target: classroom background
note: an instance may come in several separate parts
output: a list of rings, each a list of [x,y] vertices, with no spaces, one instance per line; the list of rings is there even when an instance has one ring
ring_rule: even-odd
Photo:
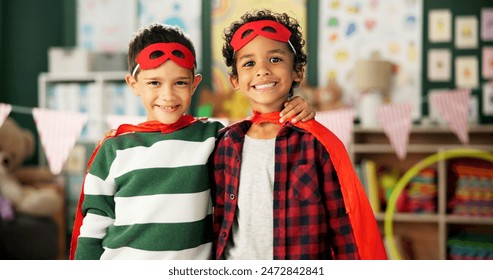
[[[198,70],[204,78],[193,99],[189,114],[218,120],[227,125],[251,114],[247,99],[230,88],[227,69],[221,55],[223,29],[247,10],[266,8],[292,15],[300,22],[305,37],[308,62],[304,83],[295,91],[317,110],[316,119],[329,128],[343,141],[367,193],[391,259],[449,260],[454,259],[493,259],[493,2],[489,0],[274,0],[270,1],[248,0],[18,0],[0,2],[0,126],[12,119],[32,138],[32,153],[25,153],[19,168],[48,172],[51,176],[45,187],[55,189],[61,205],[51,213],[16,211],[15,206],[0,194],[0,259],[66,259],[74,216],[86,165],[95,146],[108,130],[122,123],[138,123],[145,120],[145,111],[123,81],[127,70],[126,53],[129,40],[139,27],[155,22],[177,25],[188,34],[196,46]],[[13,135],[4,124],[0,129],[0,147],[1,171],[12,171],[5,160]]]

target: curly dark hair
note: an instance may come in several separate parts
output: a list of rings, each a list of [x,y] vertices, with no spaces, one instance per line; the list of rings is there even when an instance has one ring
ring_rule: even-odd
[[[189,37],[182,32],[178,27],[159,23],[152,23],[138,30],[130,42],[127,55],[129,72],[131,73],[137,64],[136,59],[140,52],[149,45],[156,43],[170,43],[168,42],[180,43],[190,50],[194,56],[194,65],[197,66],[195,49],[192,42]],[[156,58],[163,55],[161,51],[157,51],[151,55],[152,58]],[[180,56],[184,55],[177,51],[178,53],[173,52],[173,54],[180,57]],[[140,69],[136,72],[139,73]]]
[[[272,20],[281,23],[291,31],[290,41],[296,52],[294,55],[294,60],[293,69],[297,72],[301,71],[307,62],[307,56],[304,52],[303,48],[305,44],[305,41],[302,37],[301,28],[297,20],[285,13],[276,13],[266,9],[262,10],[250,11],[241,16],[240,20],[234,22],[224,30],[224,37],[225,42],[222,49],[222,54],[225,60],[226,65],[231,68],[230,75],[236,77],[237,73],[235,53],[231,43],[232,38],[236,31],[243,25],[249,22],[264,20]],[[295,87],[299,86],[299,83],[294,82],[291,88],[291,93]],[[291,47],[289,47],[290,51]]]

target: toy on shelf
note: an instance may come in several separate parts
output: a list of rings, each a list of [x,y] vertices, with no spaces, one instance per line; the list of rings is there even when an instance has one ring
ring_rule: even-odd
[[[23,165],[24,161],[33,155],[35,145],[34,136],[30,131],[21,127],[12,118],[7,118],[0,128],[0,196],[9,201],[13,209],[13,213],[19,213],[42,217],[48,217],[53,215],[61,209],[64,202],[62,193],[60,190],[60,185],[47,167],[36,166],[30,167]]]

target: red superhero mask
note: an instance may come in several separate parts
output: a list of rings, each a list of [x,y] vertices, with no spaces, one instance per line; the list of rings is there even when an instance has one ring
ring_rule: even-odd
[[[289,40],[291,35],[291,31],[286,27],[280,23],[272,20],[260,20],[258,21],[248,22],[242,26],[237,30],[233,36],[231,41],[231,45],[236,52],[256,37],[260,35],[260,36],[281,42],[288,43],[296,54],[294,48]],[[251,31],[248,35],[244,35],[249,31]]]
[[[133,71],[132,75],[134,76],[136,72],[139,67],[144,70],[156,68],[165,62],[170,59],[178,65],[184,68],[192,70],[194,69],[194,64],[195,58],[191,51],[183,45],[178,43],[156,43],[148,46],[141,51],[136,60],[138,64]],[[151,55],[157,51],[164,53],[162,56],[155,58],[151,58]],[[178,56],[173,53],[180,52],[183,57]]]

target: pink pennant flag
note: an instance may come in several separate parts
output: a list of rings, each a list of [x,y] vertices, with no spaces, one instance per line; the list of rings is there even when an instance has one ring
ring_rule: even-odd
[[[37,108],[33,108],[33,114],[34,120],[38,131],[42,146],[46,156],[50,170],[54,175],[58,175],[61,171],[86,122],[88,118],[87,114],[83,114],[71,112],[64,112]]]
[[[399,159],[402,160],[406,158],[407,154],[407,146],[409,138],[409,134],[412,126],[412,104],[408,103],[397,103],[395,104],[382,105],[377,110],[376,116],[389,140],[390,144],[394,149]]]
[[[468,134],[468,108],[470,92],[470,89],[460,89],[448,91],[432,93],[429,98],[430,104],[448,124],[451,129],[458,137],[463,144],[468,144],[469,139]]]
[[[10,113],[12,109],[12,106],[9,104],[0,103],[0,128],[3,124],[3,123]]]
[[[108,115],[106,118],[107,123],[110,129],[116,129],[122,124],[131,124],[136,125],[146,121],[146,117],[144,116],[139,116],[119,115]]]
[[[353,129],[354,115],[354,109],[350,108],[346,108],[344,109],[335,110],[327,111],[322,111],[316,112],[315,119],[330,130],[343,142],[346,147],[348,147],[350,143]]]

